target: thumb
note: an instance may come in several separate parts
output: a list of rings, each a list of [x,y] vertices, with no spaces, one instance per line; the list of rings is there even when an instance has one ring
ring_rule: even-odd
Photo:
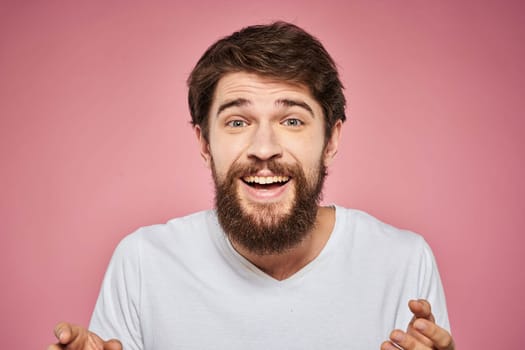
[[[71,324],[64,322],[60,322],[62,323],[57,324],[54,330],[55,335],[58,340],[60,344],[67,344],[71,342],[74,338],[75,336],[73,328],[74,328]]]
[[[120,341],[116,339],[111,339],[105,342],[104,343],[104,350],[121,350],[123,349],[122,345]]]
[[[410,311],[414,314],[414,320],[417,318],[423,318],[428,320],[434,323],[434,319],[431,308],[431,305],[427,300],[423,299],[419,299],[417,300],[413,300],[409,301],[409,307]]]

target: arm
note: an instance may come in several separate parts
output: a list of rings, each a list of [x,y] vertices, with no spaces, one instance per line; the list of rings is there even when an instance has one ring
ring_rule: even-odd
[[[47,350],[122,350],[122,345],[119,340],[113,339],[106,341],[102,340],[99,336],[82,327],[66,323],[59,323],[55,328],[54,332],[58,342],[49,346]]]
[[[104,279],[99,297],[90,323],[89,330],[83,327],[66,323],[59,323],[55,328],[55,335],[58,340],[56,344],[50,345],[48,350],[122,350],[124,345],[127,350],[142,350],[139,327],[140,319],[138,313],[138,295],[140,288],[138,278],[139,274],[138,253],[135,240],[124,239],[115,250]],[[103,339],[112,339],[105,341]]]
[[[381,350],[397,350],[400,348],[393,345],[396,344],[406,350],[421,350],[425,349],[442,350],[455,350],[454,342],[450,333],[450,328],[444,293],[436,262],[428,243],[424,242],[417,262],[413,262],[419,266],[418,283],[418,288],[414,295],[415,300],[411,300],[407,305],[411,313],[406,313],[405,320],[402,324],[398,324],[396,328],[405,327],[407,321],[409,320],[406,332],[399,329],[393,330],[389,336],[389,340],[384,342],[381,346]],[[401,314],[405,314],[402,310]]]
[[[143,350],[140,308],[140,293],[141,289],[140,280],[141,276],[139,240],[137,236],[131,234],[121,241],[114,252],[105,275],[89,326],[89,330],[106,339],[116,338],[120,340],[126,350]]]
[[[428,301],[422,299],[418,300],[411,300],[408,307],[414,316],[409,324],[406,332],[399,330],[392,331],[390,335],[390,340],[383,342],[381,346],[381,350],[396,350],[400,349],[393,344],[396,344],[406,350],[455,350],[453,338],[449,332],[435,323],[434,317],[431,311],[431,306]]]

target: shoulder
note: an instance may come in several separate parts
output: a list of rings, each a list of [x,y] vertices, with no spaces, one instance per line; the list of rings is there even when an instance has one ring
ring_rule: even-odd
[[[182,217],[172,219],[165,223],[146,226],[140,228],[123,238],[116,248],[116,254],[121,253],[127,254],[131,252],[138,253],[145,250],[155,250],[159,251],[174,250],[182,250],[201,243],[206,240],[210,240],[210,232],[217,230],[218,225],[214,210],[207,210],[198,212]]]
[[[371,252],[379,253],[388,251],[390,254],[407,256],[408,255],[420,254],[429,248],[423,237],[419,234],[409,230],[398,228],[386,223],[375,217],[363,211],[341,207],[336,207],[338,220],[341,221],[344,230],[351,233],[352,246],[361,250],[365,249]]]

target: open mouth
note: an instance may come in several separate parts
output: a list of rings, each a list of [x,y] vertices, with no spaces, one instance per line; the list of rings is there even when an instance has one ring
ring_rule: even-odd
[[[284,185],[290,181],[290,176],[246,176],[242,177],[242,181],[249,186],[256,189],[271,189],[280,187]]]

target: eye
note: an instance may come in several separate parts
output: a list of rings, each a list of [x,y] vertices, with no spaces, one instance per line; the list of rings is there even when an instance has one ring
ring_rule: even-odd
[[[304,125],[303,121],[299,120],[301,119],[293,118],[288,118],[281,123],[286,126],[297,127]]]
[[[248,125],[246,121],[237,119],[229,121],[225,124],[229,127],[235,128],[239,128],[244,127]]]

